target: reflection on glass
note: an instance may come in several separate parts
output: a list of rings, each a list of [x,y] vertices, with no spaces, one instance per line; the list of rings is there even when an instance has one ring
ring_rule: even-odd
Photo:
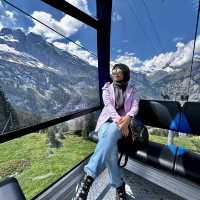
[[[56,125],[40,131],[37,133],[33,133],[17,139],[1,144],[0,147],[1,154],[0,161],[0,179],[5,177],[12,176],[17,178],[27,199],[31,199],[64,174],[66,173],[90,154],[94,151],[95,143],[91,142],[84,138],[91,130],[94,130],[94,126],[97,113],[95,112],[67,122]]]
[[[0,28],[0,130],[1,134],[15,130],[24,127],[32,125],[60,116],[65,115],[70,112],[94,107],[99,105],[98,81],[97,58],[88,51],[80,47],[82,45],[80,41],[77,41],[77,45],[69,41],[64,37],[35,20],[26,16],[4,2],[5,6],[0,7],[1,13],[0,17],[1,21]],[[56,21],[47,9],[46,12],[33,11],[32,15],[42,21],[46,17],[51,19],[48,25],[53,25],[57,32],[67,31],[72,34],[74,28],[78,28],[77,24],[66,24],[68,19],[64,16],[60,22]],[[9,22],[13,22],[12,26],[9,25]],[[87,34],[86,25],[84,28]],[[62,28],[67,26],[67,30]],[[93,32],[93,36],[97,33]],[[76,30],[77,34],[80,31]]]

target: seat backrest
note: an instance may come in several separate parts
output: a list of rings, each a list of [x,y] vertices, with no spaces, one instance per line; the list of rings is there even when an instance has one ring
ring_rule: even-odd
[[[17,180],[18,179],[16,179],[12,177],[11,178],[7,178],[0,182],[0,200],[26,200],[24,195]]]
[[[158,169],[162,169],[169,172],[173,175],[177,175],[183,177],[192,181],[196,183],[200,184],[200,155],[196,153],[190,151],[190,152],[183,148],[184,147],[179,147],[175,145],[165,145],[149,141],[149,144],[143,149],[135,151],[133,146],[133,151],[129,151],[129,156],[133,158],[134,159],[146,164],[154,167]],[[93,141],[97,142],[98,140],[98,133],[93,131],[89,134],[89,138]],[[118,142],[118,150],[123,153],[123,148],[122,143]]]
[[[198,102],[186,102],[183,106],[182,111],[180,124],[179,128],[180,132],[189,133],[193,134],[194,135],[200,135],[200,103]]]
[[[176,154],[175,170],[174,168],[175,175],[179,175],[191,180],[199,184],[200,184],[200,154],[190,151],[189,151],[183,147],[179,147]]]
[[[149,100],[141,100],[139,105],[139,109],[138,116],[141,121],[143,121],[144,124],[149,126],[167,129],[178,131],[179,126],[180,116],[181,106],[179,102],[171,101],[167,101]]]
[[[173,172],[175,157],[177,147],[175,145],[171,146],[160,144],[153,142],[149,141],[149,144],[143,149],[139,150],[130,152],[129,156],[130,156],[135,159],[142,162],[159,169],[163,169],[170,172],[171,173]],[[119,145],[119,150],[120,150],[124,147],[120,147]]]

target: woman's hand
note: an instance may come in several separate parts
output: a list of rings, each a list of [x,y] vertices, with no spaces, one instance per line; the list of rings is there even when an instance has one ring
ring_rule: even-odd
[[[131,118],[131,117],[127,115],[128,116],[124,116],[122,117],[118,120],[117,125],[122,132],[122,133],[126,138],[128,135],[129,131],[128,126],[130,122]]]
[[[127,115],[122,117],[118,120],[117,124],[120,129],[124,127],[128,127],[129,124],[131,120],[131,117]]]

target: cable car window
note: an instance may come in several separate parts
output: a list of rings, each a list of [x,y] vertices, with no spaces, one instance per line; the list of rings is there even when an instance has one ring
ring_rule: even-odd
[[[134,83],[140,92],[141,98],[146,99],[181,101],[185,102],[188,97],[187,91],[188,87],[188,77],[190,73],[190,69],[192,54],[192,49],[194,37],[197,10],[194,4],[195,1],[185,1],[183,2],[179,0],[173,1],[164,1],[158,0],[151,2],[144,0],[130,0],[124,1],[114,0],[113,3],[112,24],[111,47],[111,63],[121,62],[127,64],[132,70],[132,83]]]
[[[198,74],[199,66],[199,26],[196,42],[194,65],[191,69],[192,59],[192,53],[194,45],[194,40],[197,17],[198,9],[198,1],[185,1],[177,0],[173,1],[161,0],[152,1],[142,0],[126,0],[128,1],[113,0],[112,24],[111,45],[111,64],[119,62],[127,64],[132,69],[131,80],[135,85],[142,99],[152,100],[173,101],[177,101],[182,105],[188,101],[199,101],[199,86],[198,82],[199,72]],[[170,131],[170,130],[153,127],[148,127],[150,135],[150,140],[164,144],[173,143],[177,145],[183,146],[188,149],[196,152],[200,152],[199,143],[200,145],[199,136],[194,136],[179,132]]]
[[[199,102],[200,100],[200,79],[199,75],[200,69],[200,26],[199,17],[197,14],[197,21],[198,19],[196,26],[196,34],[193,43],[194,49],[193,62],[191,66],[191,72],[189,78],[189,86],[188,90],[189,96],[189,101],[192,102]],[[197,11],[198,9],[198,2],[196,2],[195,7]]]
[[[42,130],[36,133],[32,133],[22,137],[0,144],[1,157],[0,158],[0,179],[10,176],[13,176],[17,178],[27,199],[31,199],[61,177],[88,156],[94,151],[95,143],[86,139],[87,133],[94,129],[95,123],[90,123],[98,116],[96,112],[65,122]]]
[[[21,128],[33,125],[58,117],[65,115],[71,112],[83,109],[91,108],[99,105],[98,79],[98,75],[96,51],[96,31],[75,19],[56,10],[39,1],[33,1],[29,2],[21,1],[1,1],[0,8],[0,101],[1,110],[0,130],[2,134]]]

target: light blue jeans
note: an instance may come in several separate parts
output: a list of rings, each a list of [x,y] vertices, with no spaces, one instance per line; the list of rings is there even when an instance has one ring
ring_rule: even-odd
[[[100,128],[98,132],[98,142],[96,146],[96,148],[87,165],[84,166],[84,170],[86,174],[95,178],[107,167],[110,179],[110,184],[114,187],[116,188],[122,185],[123,181],[121,169],[118,165],[118,149],[117,142],[121,137],[122,139],[122,134],[120,130],[117,126],[115,122],[105,122]]]

